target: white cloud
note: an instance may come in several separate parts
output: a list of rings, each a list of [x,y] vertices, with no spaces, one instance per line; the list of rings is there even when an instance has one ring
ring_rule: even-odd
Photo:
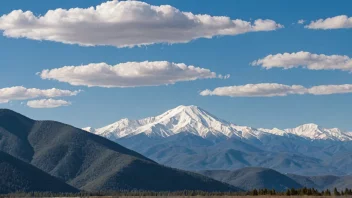
[[[219,77],[225,79],[229,79],[230,78],[230,74],[228,74],[224,76],[220,75]]]
[[[308,25],[305,26],[306,28],[311,29],[324,29],[322,30],[331,29],[352,28],[352,17],[349,17],[345,15],[338,15],[340,16],[330,17],[332,18],[321,19],[314,21],[313,21]]]
[[[73,96],[77,95],[80,91],[76,91],[62,90],[54,88],[50,89],[43,90],[34,88],[27,88],[20,86],[15,86],[17,87],[12,87],[4,88],[0,89],[0,103],[6,103],[15,100],[24,100],[43,97],[53,98],[54,97],[58,97]]]
[[[309,94],[318,95],[324,95],[337,94],[352,93],[352,85],[350,84],[345,84],[343,85],[323,85],[311,87],[308,91]]]
[[[352,71],[352,60],[349,56],[335,55],[313,54],[309,52],[300,51],[296,53],[285,53],[281,54],[269,55],[262,59],[252,62],[252,66],[261,66],[267,69],[270,69],[275,67],[280,68],[289,69],[299,67],[303,67],[312,70],[335,70]]]
[[[304,24],[305,22],[305,20],[301,19],[296,22],[299,24]]]
[[[156,43],[185,43],[198,38],[211,38],[215,36],[228,35],[235,35],[248,32],[267,31],[275,30],[284,27],[272,20],[267,20],[257,19],[253,23],[237,19],[233,20],[225,16],[211,16],[203,14],[194,14],[190,12],[183,12],[169,5],[154,6],[140,1],[121,1],[113,0],[101,4],[95,7],[85,8],[60,9],[50,10],[42,16],[36,16],[30,11],[15,10],[8,14],[4,15],[0,18],[0,30],[4,30],[4,35],[8,37],[55,41],[70,44],[77,44],[85,46],[108,45],[119,47],[128,47],[153,44]]]
[[[200,91],[200,95],[205,96],[210,96],[215,95],[219,96],[240,97],[264,97],[285,96],[294,94],[303,95],[303,94],[320,95],[341,94],[346,93],[352,93],[352,84],[336,85],[324,85],[314,86],[309,88],[299,85],[286,85],[274,83],[262,83],[260,84],[250,84],[237,86],[219,87],[213,90],[208,89],[201,92]]]
[[[82,66],[66,66],[59,68],[48,70],[44,70],[39,73],[42,79],[52,79],[68,83],[72,85],[79,86],[79,85],[84,86],[92,87],[96,86],[101,87],[127,87],[150,86],[154,86],[172,84],[182,81],[190,81],[198,79],[215,78],[228,78],[228,75],[225,76],[219,75],[207,69],[193,66],[188,66],[183,63],[173,63],[165,61],[150,62],[146,61],[144,62],[132,62],[122,63],[115,65],[110,65],[103,63],[90,64]]]
[[[36,100],[28,101],[26,105],[32,108],[55,108],[63,106],[67,106],[71,105],[71,103],[67,101],[63,100],[45,99],[41,99],[43,100]]]
[[[200,93],[200,95],[204,96],[213,95],[223,96],[240,97],[266,97],[281,96],[285,96],[289,94],[303,94],[305,93],[305,89],[303,86],[295,85],[290,86],[286,85],[279,84],[273,83],[265,83],[261,84],[250,84],[239,86],[218,87],[212,91],[210,90],[205,90]]]

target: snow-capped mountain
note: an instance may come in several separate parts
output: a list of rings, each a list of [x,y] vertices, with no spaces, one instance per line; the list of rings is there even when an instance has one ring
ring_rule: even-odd
[[[321,127],[315,124],[305,124],[295,128],[282,130],[277,128],[271,129],[258,128],[260,129],[244,126],[239,126],[220,119],[204,110],[196,106],[185,106],[181,105],[158,116],[154,117],[149,117],[144,119],[136,120],[123,119],[104,127],[96,129],[89,127],[83,129],[89,132],[106,137],[112,140],[116,140],[125,137],[129,137],[140,134],[145,134],[151,137],[167,137],[184,132],[187,132],[204,138],[211,137],[235,137],[247,139],[254,138],[259,139],[263,136],[270,134],[280,136],[286,136],[290,134],[312,140],[330,140],[347,141],[352,140],[351,134],[348,134],[336,128],[328,129]]]
[[[234,125],[223,120],[217,118],[199,107],[193,106],[185,106],[181,105],[162,114],[155,117],[151,117],[139,120],[135,120],[123,119],[105,127],[93,130],[89,127],[83,129],[105,137],[116,139],[128,136],[131,136],[143,133],[150,136],[168,137],[183,132],[187,132],[201,137],[214,136],[225,136],[230,137],[234,134],[240,133],[236,130]]]
[[[346,132],[344,132],[337,128],[332,128],[330,129],[321,127],[315,124],[311,123],[310,124],[306,124],[293,128],[281,130],[276,128],[272,129],[260,129],[260,130],[273,134],[282,136],[286,134],[291,134],[302,137],[314,140],[328,140],[347,141],[352,140],[351,136]]]
[[[123,119],[102,128],[95,129],[88,127],[83,129],[107,138],[162,164],[180,169],[193,170],[225,169],[230,170],[251,166],[271,168],[282,172],[308,175],[343,174],[352,174],[350,167],[352,163],[352,139],[351,133],[344,132],[336,128],[327,129],[314,124],[306,124],[290,129],[266,129],[241,126],[225,121],[196,106],[179,106],[158,116],[137,120]]]

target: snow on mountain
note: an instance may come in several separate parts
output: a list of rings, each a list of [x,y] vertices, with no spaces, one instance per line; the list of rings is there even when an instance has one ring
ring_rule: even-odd
[[[123,119],[117,122],[102,128],[96,129],[94,133],[105,137],[109,137],[113,139],[136,135],[142,133],[144,133],[149,136],[155,136],[166,137],[183,132],[188,132],[202,137],[206,137],[211,135],[218,136],[225,136],[229,137],[238,132],[233,126],[235,125],[232,124],[217,118],[199,107],[193,106],[185,106],[181,105],[162,114],[155,117],[151,117],[139,120],[133,120]],[[90,133],[93,130],[89,130]]]
[[[283,135],[289,134],[284,130],[283,130],[276,128],[271,129],[259,128],[258,130],[266,132],[272,134],[280,136],[285,136]]]
[[[91,127],[84,127],[86,128],[82,128],[82,130],[92,133],[95,133],[95,129]]]
[[[103,136],[112,140],[116,140],[123,137],[128,137],[144,133],[148,136],[153,137],[168,137],[183,132],[187,132],[204,138],[209,137],[234,137],[249,139],[254,138],[258,139],[262,136],[273,134],[273,135],[284,136],[291,134],[309,139],[335,140],[344,141],[352,140],[352,134],[347,134],[336,128],[330,129],[323,128],[315,124],[307,124],[299,126],[295,128],[282,130],[277,128],[271,129],[255,128],[244,126],[239,126],[220,119],[200,108],[196,106],[185,106],[181,105],[158,116],[154,117],[149,117],[144,119],[136,120],[123,119],[107,126],[96,129],[90,128],[92,127],[83,128],[83,130]]]
[[[342,132],[340,129],[336,128],[332,128],[330,129],[324,128],[312,123],[309,124],[305,124],[294,128],[282,130],[276,128],[269,130],[271,129],[260,129],[263,130],[263,131],[277,135],[281,135],[282,136],[286,134],[291,134],[310,139],[317,140],[317,139],[322,140],[332,140],[345,141],[352,140],[352,136],[351,138],[347,133]]]
[[[139,120],[130,120],[126,118],[124,119],[122,119],[114,123],[104,127],[97,129],[96,128],[94,134],[100,135],[106,137],[110,139],[119,139],[119,138],[127,136],[131,134],[139,127],[144,125],[148,123],[148,121],[147,119]]]
[[[307,137],[311,139],[322,139],[327,140],[325,139],[340,140],[344,141],[347,140],[351,140],[351,138],[346,135],[340,130],[336,128],[329,129],[323,128],[315,124],[305,124],[292,129],[286,129],[287,132],[303,137]]]

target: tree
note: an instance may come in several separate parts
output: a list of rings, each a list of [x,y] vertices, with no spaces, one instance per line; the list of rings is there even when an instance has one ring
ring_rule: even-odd
[[[256,190],[255,188],[252,192],[253,197],[254,196],[257,196],[258,194],[257,188]]]
[[[326,189],[324,193],[325,196],[331,196],[331,193],[329,189]]]
[[[349,193],[349,189],[347,188],[345,188],[344,194],[347,195],[351,195]]]
[[[298,195],[298,191],[293,188],[291,188],[290,193],[290,195]]]
[[[289,189],[287,189],[285,193],[286,196],[291,196],[291,190]]]
[[[336,187],[334,189],[334,195],[336,196],[340,196],[341,195],[339,191],[338,191]]]

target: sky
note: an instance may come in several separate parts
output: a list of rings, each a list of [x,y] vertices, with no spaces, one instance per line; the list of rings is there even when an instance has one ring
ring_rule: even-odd
[[[293,1],[270,0],[264,1],[242,0],[223,0],[217,2],[206,0],[178,1],[147,0],[142,2],[125,2],[97,0],[55,0],[51,1],[37,0],[25,1],[4,1],[0,7],[0,108],[9,108],[37,120],[54,120],[80,127],[101,127],[123,118],[136,119],[158,115],[179,105],[196,105],[225,120],[241,125],[265,128],[288,128],[307,123],[315,123],[325,127],[336,127],[352,132],[351,118],[352,114],[352,38],[352,2],[348,0],[331,1],[319,0],[305,1],[301,0]],[[103,4],[98,8],[84,9]],[[81,8],[68,11],[71,8]]]

